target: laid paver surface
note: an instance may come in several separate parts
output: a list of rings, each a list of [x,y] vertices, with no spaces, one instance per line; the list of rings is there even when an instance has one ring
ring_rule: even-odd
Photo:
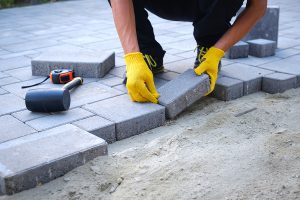
[[[0,114],[1,128],[0,135],[5,135],[2,139],[3,144],[10,142],[12,138],[20,139],[44,132],[57,130],[57,126],[72,124],[97,136],[102,136],[110,142],[128,137],[164,124],[164,107],[158,105],[144,106],[130,102],[125,87],[122,83],[125,71],[125,64],[123,58],[123,52],[114,25],[110,8],[107,1],[87,0],[79,0],[77,1],[66,1],[21,8],[6,9],[0,10]],[[280,13],[278,42],[275,56],[263,58],[252,57],[222,60],[223,67],[216,88],[222,94],[214,96],[222,100],[231,100],[269,87],[270,81],[289,81],[279,87],[288,89],[293,85],[296,77],[296,87],[300,87],[300,36],[299,11],[299,2],[295,0],[288,0],[289,3],[284,3],[280,0],[270,0],[269,4],[281,4]],[[93,52],[98,55],[106,55],[115,51],[115,67],[102,78],[86,78],[83,85],[71,92],[71,109],[65,113],[52,113],[48,114],[32,113],[26,110],[24,99],[26,92],[30,89],[21,89],[21,86],[33,84],[45,79],[40,76],[31,76],[31,60],[54,48],[67,47],[71,49],[83,49]],[[191,23],[164,20],[150,13],[149,17],[153,25],[157,40],[161,43],[167,52],[164,61],[166,73],[156,75],[155,81],[158,88],[163,86],[187,70],[192,68],[196,54],[195,50],[196,44],[192,35],[193,29]],[[278,8],[268,10],[270,16],[268,18],[274,25],[269,39],[277,38],[277,31],[276,19]],[[54,88],[62,86],[47,82],[35,88]],[[289,74],[282,79],[272,76],[273,72]],[[139,111],[134,113],[127,112],[127,108]],[[260,23],[261,28],[266,25]],[[137,120],[139,116],[143,120]],[[137,129],[137,125],[142,125]],[[10,127],[15,127],[13,131]],[[114,105],[120,106],[120,109]]]

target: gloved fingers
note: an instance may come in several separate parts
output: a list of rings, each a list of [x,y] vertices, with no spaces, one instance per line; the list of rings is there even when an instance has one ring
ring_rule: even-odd
[[[136,84],[137,89],[139,94],[144,98],[148,100],[150,102],[157,104],[158,102],[157,98],[155,98],[155,96],[150,92],[146,86],[146,84],[142,81],[138,81]]]
[[[206,95],[206,96],[210,94],[212,91],[213,93],[213,91],[215,87],[216,81],[218,76],[217,73],[207,72],[208,76],[209,74],[210,80],[210,90]]]
[[[204,63],[200,64],[195,70],[194,68],[194,71],[198,76],[205,72],[207,69],[206,65],[204,64],[206,63]]]
[[[156,89],[155,84],[153,79],[149,79],[151,80],[146,81],[146,85],[150,92],[156,99],[159,98],[160,95],[159,94]]]
[[[133,102],[149,102],[149,101],[137,93],[128,91],[128,93],[130,97]]]

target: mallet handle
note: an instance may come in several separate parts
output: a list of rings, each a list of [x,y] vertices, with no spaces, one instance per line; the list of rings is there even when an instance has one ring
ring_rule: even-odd
[[[75,87],[83,84],[83,79],[81,77],[77,77],[75,78],[71,81],[64,85],[63,88],[69,90],[73,89]]]

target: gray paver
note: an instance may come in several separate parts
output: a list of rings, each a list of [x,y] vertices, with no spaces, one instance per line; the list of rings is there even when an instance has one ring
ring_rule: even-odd
[[[46,47],[54,46],[59,44],[58,41],[53,40],[48,38],[48,39],[39,40],[29,41],[22,43],[15,44],[3,46],[2,48],[5,50],[7,50],[13,52],[20,52],[29,50],[33,50],[41,48]]]
[[[36,130],[41,131],[48,129],[65,124],[74,122],[75,121],[89,117],[93,115],[92,113],[80,108],[74,108],[76,109],[68,110],[69,111],[55,113],[51,115],[40,118],[34,119],[26,122],[26,124],[32,127]]]
[[[85,84],[71,91],[71,103],[70,107],[72,108],[80,106],[109,98],[124,94],[124,92],[122,92],[113,88],[103,85],[97,82],[92,82],[94,83]]]
[[[99,83],[112,87],[115,86],[122,84],[123,80],[122,78],[118,77],[110,77],[112,78],[107,78],[99,81]]]
[[[262,90],[265,92],[273,94],[278,93],[282,93],[285,91],[296,87],[297,83],[297,76],[295,75],[286,74],[282,73],[275,73],[264,76],[263,79]]]
[[[38,185],[46,183],[65,174],[71,170],[99,156],[106,155],[107,153],[107,143],[102,139],[72,125],[65,125],[47,131],[29,135],[7,142],[0,144],[0,184],[1,182],[0,194],[11,194],[35,187]]]
[[[113,88],[123,92],[126,93],[128,92],[126,86],[123,84],[115,86]]]
[[[236,99],[241,97],[244,95],[243,88],[243,81],[226,77],[219,77],[216,83],[215,89],[212,94],[212,96],[220,100],[224,101],[228,101]]]
[[[157,74],[156,73],[155,77],[169,81],[174,79],[180,74],[175,72],[169,71],[166,72]]]
[[[20,57],[12,58],[0,60],[0,71],[2,71],[18,68],[23,67],[30,66],[30,64],[31,60],[29,58],[22,56]]]
[[[9,77],[9,75],[5,73],[1,72],[0,73],[0,79],[4,78]]]
[[[233,46],[225,53],[225,57],[229,59],[246,58],[248,57],[249,53],[249,44],[245,42],[241,41],[237,43]]]
[[[124,139],[141,133],[146,131],[163,125],[165,121],[165,108],[159,105],[150,103],[138,103],[132,102],[127,94],[126,94],[91,104],[83,107],[97,114],[98,115],[116,123],[116,132],[117,140]]]
[[[205,95],[210,89],[210,83],[209,79],[207,75],[197,76],[192,69],[187,70],[187,71],[180,75],[175,79],[170,81],[157,90],[160,94],[159,100],[159,104],[160,104],[166,107],[166,112],[167,118],[173,119],[174,118],[185,109]]]
[[[116,141],[115,123],[114,123],[99,116],[94,116],[85,119],[74,122],[73,124],[84,130],[85,130],[90,133],[94,134],[94,135],[103,139],[109,143],[112,143]]]
[[[30,65],[29,67],[25,67],[9,70],[6,71],[5,73],[6,73],[22,81],[23,81],[39,78],[38,76],[32,76],[31,69]]]
[[[243,92],[244,90],[244,95],[252,94],[261,90],[262,82],[262,77],[265,75],[273,73],[273,71],[267,70],[262,69],[251,66],[235,63],[237,64],[234,64],[223,67],[219,74],[222,76],[224,76],[236,79],[241,80],[244,82],[244,87]]]
[[[117,76],[121,78],[125,78],[124,77],[126,71],[125,66],[122,67],[114,68],[108,72],[110,73],[108,74],[111,74],[115,76]]]
[[[278,39],[278,35],[279,19],[279,13],[280,11],[279,6],[272,6],[268,5],[268,7],[264,16],[244,38],[243,40],[246,41],[254,39],[259,39],[261,38],[276,41],[277,43]]]
[[[115,66],[115,53],[96,53],[92,51],[81,48],[66,48],[58,47],[60,48],[55,47],[35,58],[31,61],[32,67],[32,74],[36,76],[45,76],[49,75],[50,71],[56,69],[62,68],[73,69],[76,76],[84,77],[89,78],[100,78],[106,75],[109,70]]]
[[[16,96],[12,94],[2,94],[4,95],[0,95],[0,115],[8,114],[25,109],[25,104],[24,100],[19,97]]]
[[[186,59],[175,62],[169,63],[164,65],[167,70],[178,73],[182,73],[189,69],[193,68],[194,64],[195,58],[188,58],[190,59]]]
[[[8,77],[0,79],[0,86],[8,85],[13,83],[20,82],[20,80],[13,77]]]
[[[262,58],[262,57],[266,57],[275,55],[276,46],[276,42],[274,41],[263,39],[258,39],[254,40],[250,40],[246,42],[249,44],[249,55]]]
[[[36,132],[35,130],[22,122],[18,120],[10,115],[5,115],[0,117],[0,144],[7,141],[11,140]]]
[[[12,117],[13,116],[23,122],[25,122],[35,119],[43,117],[50,115],[49,113],[44,113],[32,112],[28,110],[23,110],[18,112],[12,113]]]
[[[0,89],[0,95],[2,95],[8,93],[7,91],[1,88]]]
[[[297,56],[292,56],[278,61],[263,65],[260,65],[259,67],[264,69],[273,70],[273,71],[285,73],[295,75],[297,76],[297,87],[300,87],[300,69],[299,65],[300,61],[300,55],[295,55]]]
[[[161,87],[167,83],[168,83],[168,81],[163,79],[157,78],[155,76],[154,80],[156,88],[160,88]]]

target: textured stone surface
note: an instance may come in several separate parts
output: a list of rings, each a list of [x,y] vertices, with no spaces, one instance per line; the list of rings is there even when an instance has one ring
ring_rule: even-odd
[[[262,77],[265,75],[273,73],[273,71],[261,69],[255,67],[242,64],[233,64],[227,66],[223,68],[222,69],[219,74],[222,76],[229,77],[243,81],[244,87],[243,92],[244,90],[244,95],[252,94],[261,90],[262,82]]]
[[[160,94],[159,100],[159,104],[160,104],[166,107],[166,112],[167,118],[173,119],[174,118],[185,109],[191,105],[198,100],[208,92],[210,87],[209,79],[207,75],[197,76],[191,68],[173,80],[168,82],[163,86],[158,89],[158,91]]]
[[[225,55],[226,58],[231,59],[243,58],[247,58],[249,54],[249,44],[245,42],[241,41],[237,43],[228,50]]]
[[[77,76],[89,78],[98,78],[102,77],[107,74],[110,69],[114,67],[115,63],[115,53],[102,53],[102,54],[91,51],[81,48],[53,48],[37,57],[31,61],[32,67],[32,74],[36,76],[47,76],[50,72],[50,71],[55,69],[62,68],[74,69],[76,77]]]
[[[25,104],[24,100],[12,94],[2,94],[4,95],[0,95],[0,116],[6,114],[8,114],[25,109]]]
[[[1,182],[0,194],[12,194],[23,190],[32,188],[61,176],[73,169],[95,158],[95,157],[107,154],[107,143],[103,140],[81,129],[72,125],[66,125],[46,131],[29,135],[0,144],[0,184]]]
[[[7,141],[11,140],[36,132],[34,129],[23,123],[10,115],[5,115],[0,117],[0,144]]]
[[[51,115],[40,118],[37,118],[26,122],[26,124],[30,126],[39,131],[42,131],[48,129],[65,124],[69,123],[92,116],[93,114],[83,109],[79,108],[77,108],[63,112],[54,113]]]
[[[276,46],[276,42],[274,41],[263,39],[258,39],[254,40],[250,40],[246,42],[249,44],[249,55],[261,58],[275,55]]]
[[[297,76],[295,75],[286,74],[282,73],[275,73],[264,76],[263,79],[262,90],[265,92],[273,94],[276,93],[281,93],[285,91],[296,87],[297,83]]]
[[[294,56],[284,59],[278,61],[263,65],[261,65],[258,67],[265,69],[271,70],[288,74],[296,75],[297,77],[297,83],[296,87],[300,87],[300,69],[299,65],[300,61],[300,55],[295,55],[297,56]]]
[[[220,100],[227,101],[233,100],[241,97],[244,95],[243,88],[243,81],[227,77],[221,77],[217,80],[214,92],[213,91],[212,96]]]
[[[135,103],[130,100],[128,95],[122,95],[112,98],[108,99],[85,106],[84,108],[89,110],[104,118],[116,123],[116,132],[117,140],[124,139],[141,133],[146,131],[160,126],[164,124],[165,120],[165,108],[159,105],[150,103]]]
[[[254,39],[261,39],[259,38],[271,40],[278,42],[279,21],[279,17],[280,11],[279,6],[271,6],[269,5],[264,16],[252,29],[242,40],[246,41]]]
[[[125,93],[120,91],[99,83],[97,82],[93,82],[95,83],[84,84],[81,86],[71,91],[71,103],[70,107],[72,108],[85,105],[85,104],[92,103],[98,101],[116,96]]]
[[[94,135],[103,139],[109,143],[112,143],[116,141],[115,124],[115,123],[98,116],[95,116],[91,117],[74,122],[73,124],[82,129],[85,130],[90,133],[94,134]]]
[[[49,113],[44,113],[32,112],[26,109],[27,110],[23,110],[18,112],[12,113],[12,117],[13,116],[19,120],[23,122],[25,122],[35,119],[43,117],[50,115]]]

